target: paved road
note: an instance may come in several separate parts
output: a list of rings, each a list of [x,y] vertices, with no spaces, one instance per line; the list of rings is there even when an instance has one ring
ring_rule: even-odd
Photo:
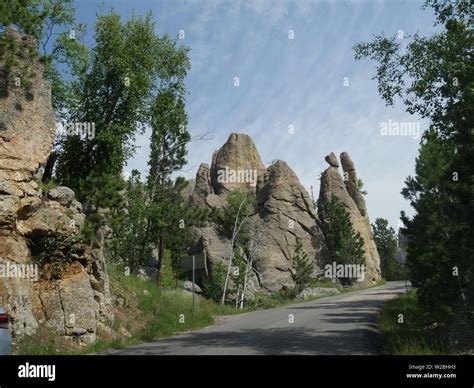
[[[355,354],[380,354],[380,343],[375,324],[381,304],[405,292],[405,282],[388,282],[384,285],[374,288],[269,310],[259,311],[227,317],[223,323],[194,332],[118,350],[109,350],[104,354],[123,355],[231,355],[264,354],[323,354],[332,355]],[[293,315],[294,323],[290,322]]]

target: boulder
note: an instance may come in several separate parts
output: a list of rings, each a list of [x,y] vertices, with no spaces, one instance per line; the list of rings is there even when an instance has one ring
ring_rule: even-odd
[[[325,160],[329,165],[335,167],[339,167],[339,163],[335,154],[331,152],[330,154],[326,155]]]
[[[190,281],[184,281],[183,286],[182,284],[183,289],[192,293],[194,288],[194,292],[198,294],[202,294],[203,292],[201,288],[196,284],[192,285],[194,284]]]
[[[213,193],[213,189],[211,184],[210,173],[210,169],[208,164],[201,163],[197,172],[196,177],[194,183],[194,187],[192,192],[190,196],[190,202],[196,205],[200,206],[204,205],[205,198],[212,193]]]
[[[329,296],[335,295],[339,294],[339,290],[336,288],[332,288],[317,287],[313,288],[307,288],[297,294],[296,299],[302,300],[311,299]]]
[[[49,83],[43,76],[43,66],[38,60],[29,60],[27,64],[32,75],[29,80],[29,90],[21,86],[17,87],[12,85],[7,87],[7,80],[0,80],[1,87],[0,94],[0,126],[1,130],[0,137],[0,181],[29,181],[40,165],[45,164],[50,153],[56,134],[55,117],[51,102],[51,89]],[[19,33],[12,29],[7,29],[5,33],[10,35],[16,42],[19,48],[16,60],[20,63],[24,63],[28,51],[36,48],[37,42],[33,39],[24,39]],[[4,65],[4,58],[0,58],[0,67]]]
[[[59,186],[49,190],[47,194],[48,198],[61,204],[61,205],[68,206],[73,202],[75,195],[74,191],[67,187],[63,186]]]

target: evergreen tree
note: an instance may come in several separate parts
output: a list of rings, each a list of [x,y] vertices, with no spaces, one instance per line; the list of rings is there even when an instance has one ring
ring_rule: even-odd
[[[140,174],[137,170],[133,170],[128,180],[123,195],[123,205],[116,212],[117,206],[109,208],[113,213],[109,219],[109,223],[112,233],[111,238],[107,240],[107,251],[112,260],[126,263],[131,273],[136,274],[141,266],[145,264],[152,257],[152,248],[146,239],[145,233],[148,216],[146,185],[140,180]]]
[[[292,274],[292,278],[295,284],[294,290],[294,294],[296,295],[303,290],[309,286],[310,286],[313,279],[312,275],[314,270],[314,266],[313,262],[309,260],[307,253],[303,250],[303,246],[301,240],[297,238],[296,241],[295,253],[292,259],[292,263],[294,271]]]
[[[186,162],[186,147],[190,139],[190,135],[186,128],[187,122],[187,116],[184,105],[184,99],[180,90],[173,86],[160,91],[155,99],[150,116],[150,122],[152,130],[150,145],[151,149],[149,163],[150,169],[148,177],[148,188],[153,214],[147,229],[158,246],[158,266],[157,281],[160,282],[161,268],[168,239],[172,245],[174,240],[179,236],[185,237],[175,228],[179,223],[183,224],[190,223],[189,217],[194,218],[185,210],[183,200],[180,200],[180,191],[183,187],[184,182],[180,181],[173,182],[170,178],[172,173],[182,168]],[[182,252],[182,244],[174,244],[177,251]],[[176,255],[173,263],[178,260]],[[178,83],[183,81],[178,79]]]
[[[382,277],[387,280],[399,280],[403,279],[403,275],[401,263],[398,262],[395,258],[398,248],[396,233],[394,229],[388,225],[388,220],[381,218],[377,218],[372,226],[372,229],[375,243],[380,257],[380,261]]]
[[[321,213],[320,217],[323,221],[323,230],[327,246],[331,256],[331,261],[341,264],[354,264],[365,265],[365,260],[363,246],[364,242],[359,232],[354,230],[349,214],[342,203],[338,200],[336,196],[332,195],[330,201],[326,202],[321,208]],[[354,279],[339,279],[345,282],[352,282]]]
[[[408,112],[431,121],[430,129],[424,134],[416,163],[415,176],[407,178],[402,193],[417,213],[411,220],[402,213],[406,229],[404,233],[408,238],[407,261],[413,279],[420,284],[418,295],[422,306],[438,321],[448,320],[454,316],[472,315],[474,303],[474,211],[474,63],[471,55],[474,43],[472,3],[467,1],[426,0],[424,7],[434,10],[438,31],[430,37],[412,36],[406,48],[394,37],[376,36],[372,42],[359,44],[355,47],[356,59],[370,58],[378,62],[376,78],[379,86],[379,92],[388,105],[393,105],[397,97],[402,99]]]

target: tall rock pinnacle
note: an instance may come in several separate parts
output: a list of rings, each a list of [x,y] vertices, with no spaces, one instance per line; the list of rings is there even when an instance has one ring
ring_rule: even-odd
[[[322,205],[330,200],[332,195],[336,196],[344,205],[349,213],[354,229],[360,233],[364,241],[364,248],[366,262],[365,266],[366,268],[365,281],[368,285],[373,284],[381,279],[380,266],[380,258],[373,237],[369,218],[367,213],[365,201],[363,196],[358,189],[357,183],[358,181],[356,170],[353,162],[347,152],[341,153],[341,162],[345,179],[342,178],[337,167],[333,161],[332,161],[334,154],[326,155],[326,160],[331,165],[321,174],[321,182],[319,200]],[[320,211],[320,217],[324,220],[324,214]]]

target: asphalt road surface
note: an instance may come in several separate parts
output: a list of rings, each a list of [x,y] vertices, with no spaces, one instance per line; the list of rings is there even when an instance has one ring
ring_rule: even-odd
[[[356,292],[329,297],[309,302],[295,304],[280,308],[253,312],[227,317],[219,324],[190,333],[182,334],[169,338],[137,345],[124,349],[110,350],[103,353],[114,355],[209,355],[292,354],[345,355],[360,355],[381,354],[380,339],[375,326],[379,311],[383,303],[406,291],[405,282],[387,282],[385,285]]]

